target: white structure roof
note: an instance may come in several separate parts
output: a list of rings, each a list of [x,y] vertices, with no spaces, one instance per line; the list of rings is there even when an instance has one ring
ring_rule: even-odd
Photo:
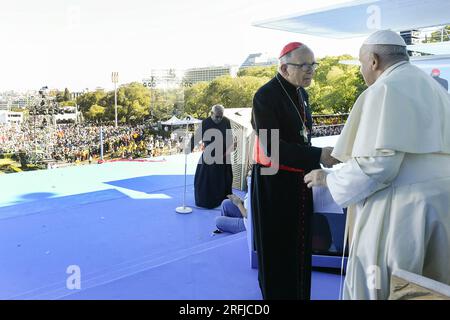
[[[179,119],[174,115],[175,116],[172,116],[169,120],[161,122],[162,125],[179,125],[184,123],[179,123],[182,121]]]
[[[396,31],[401,31],[450,24],[450,1],[446,0],[360,0],[312,11],[299,13],[288,16],[254,22],[254,26],[324,37],[335,38],[347,38],[365,36],[379,29],[390,29]]]

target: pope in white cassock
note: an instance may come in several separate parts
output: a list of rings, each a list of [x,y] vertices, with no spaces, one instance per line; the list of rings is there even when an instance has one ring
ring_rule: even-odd
[[[308,187],[327,185],[333,198],[341,207],[348,207],[348,221],[350,250],[344,289],[344,299],[387,299],[390,291],[390,276],[394,270],[401,269],[430,278],[450,285],[450,97],[436,81],[420,69],[410,64],[404,40],[394,31],[382,30],[374,33],[363,44],[360,51],[361,71],[368,87],[355,102],[349,117],[333,151],[332,156],[344,163],[341,168],[334,171],[315,170],[304,177]]]

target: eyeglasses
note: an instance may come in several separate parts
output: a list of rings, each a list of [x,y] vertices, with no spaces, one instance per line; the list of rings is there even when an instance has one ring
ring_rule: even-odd
[[[310,70],[314,70],[313,71],[317,69],[319,65],[319,64],[315,62],[311,64],[307,63],[300,64],[290,63],[286,63],[287,65],[291,65],[301,69],[302,71],[306,72]]]

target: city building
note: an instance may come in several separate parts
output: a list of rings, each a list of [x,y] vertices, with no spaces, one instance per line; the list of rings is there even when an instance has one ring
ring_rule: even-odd
[[[0,110],[6,110],[25,109],[32,104],[37,93],[36,91],[17,92],[13,91],[4,92],[0,93]]]
[[[30,97],[26,96],[16,96],[11,102],[11,107],[13,108],[24,109],[28,107],[30,103]]]
[[[204,81],[208,82],[212,81],[218,77],[225,75],[229,75],[233,77],[237,75],[237,68],[233,66],[213,66],[209,67],[194,68],[188,69],[184,72],[183,82],[187,85],[192,85],[196,83]]]
[[[405,30],[407,31],[402,31],[401,30],[400,35],[404,40],[407,45],[411,45],[418,44],[421,42],[421,34],[419,30]]]
[[[14,112],[2,110],[0,110],[0,124],[8,124],[6,123],[15,124],[19,124],[23,122],[23,113],[21,112]]]
[[[268,66],[277,65],[279,60],[275,57],[271,57],[266,53],[253,53],[248,56],[242,64],[239,69],[240,70],[251,67],[260,66]]]
[[[0,98],[0,111],[9,111],[11,107],[11,104],[9,99],[4,99]]]

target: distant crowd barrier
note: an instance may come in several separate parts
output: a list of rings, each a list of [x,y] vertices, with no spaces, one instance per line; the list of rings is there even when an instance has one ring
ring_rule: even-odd
[[[318,114],[312,116],[313,122],[313,126],[318,127],[326,126],[341,125],[345,124],[346,121],[349,115],[349,113],[346,113],[342,114],[338,114],[322,115]]]
[[[99,160],[98,163],[100,164],[104,163],[119,162],[166,162],[166,159],[155,160],[149,159],[112,159],[108,160]]]

